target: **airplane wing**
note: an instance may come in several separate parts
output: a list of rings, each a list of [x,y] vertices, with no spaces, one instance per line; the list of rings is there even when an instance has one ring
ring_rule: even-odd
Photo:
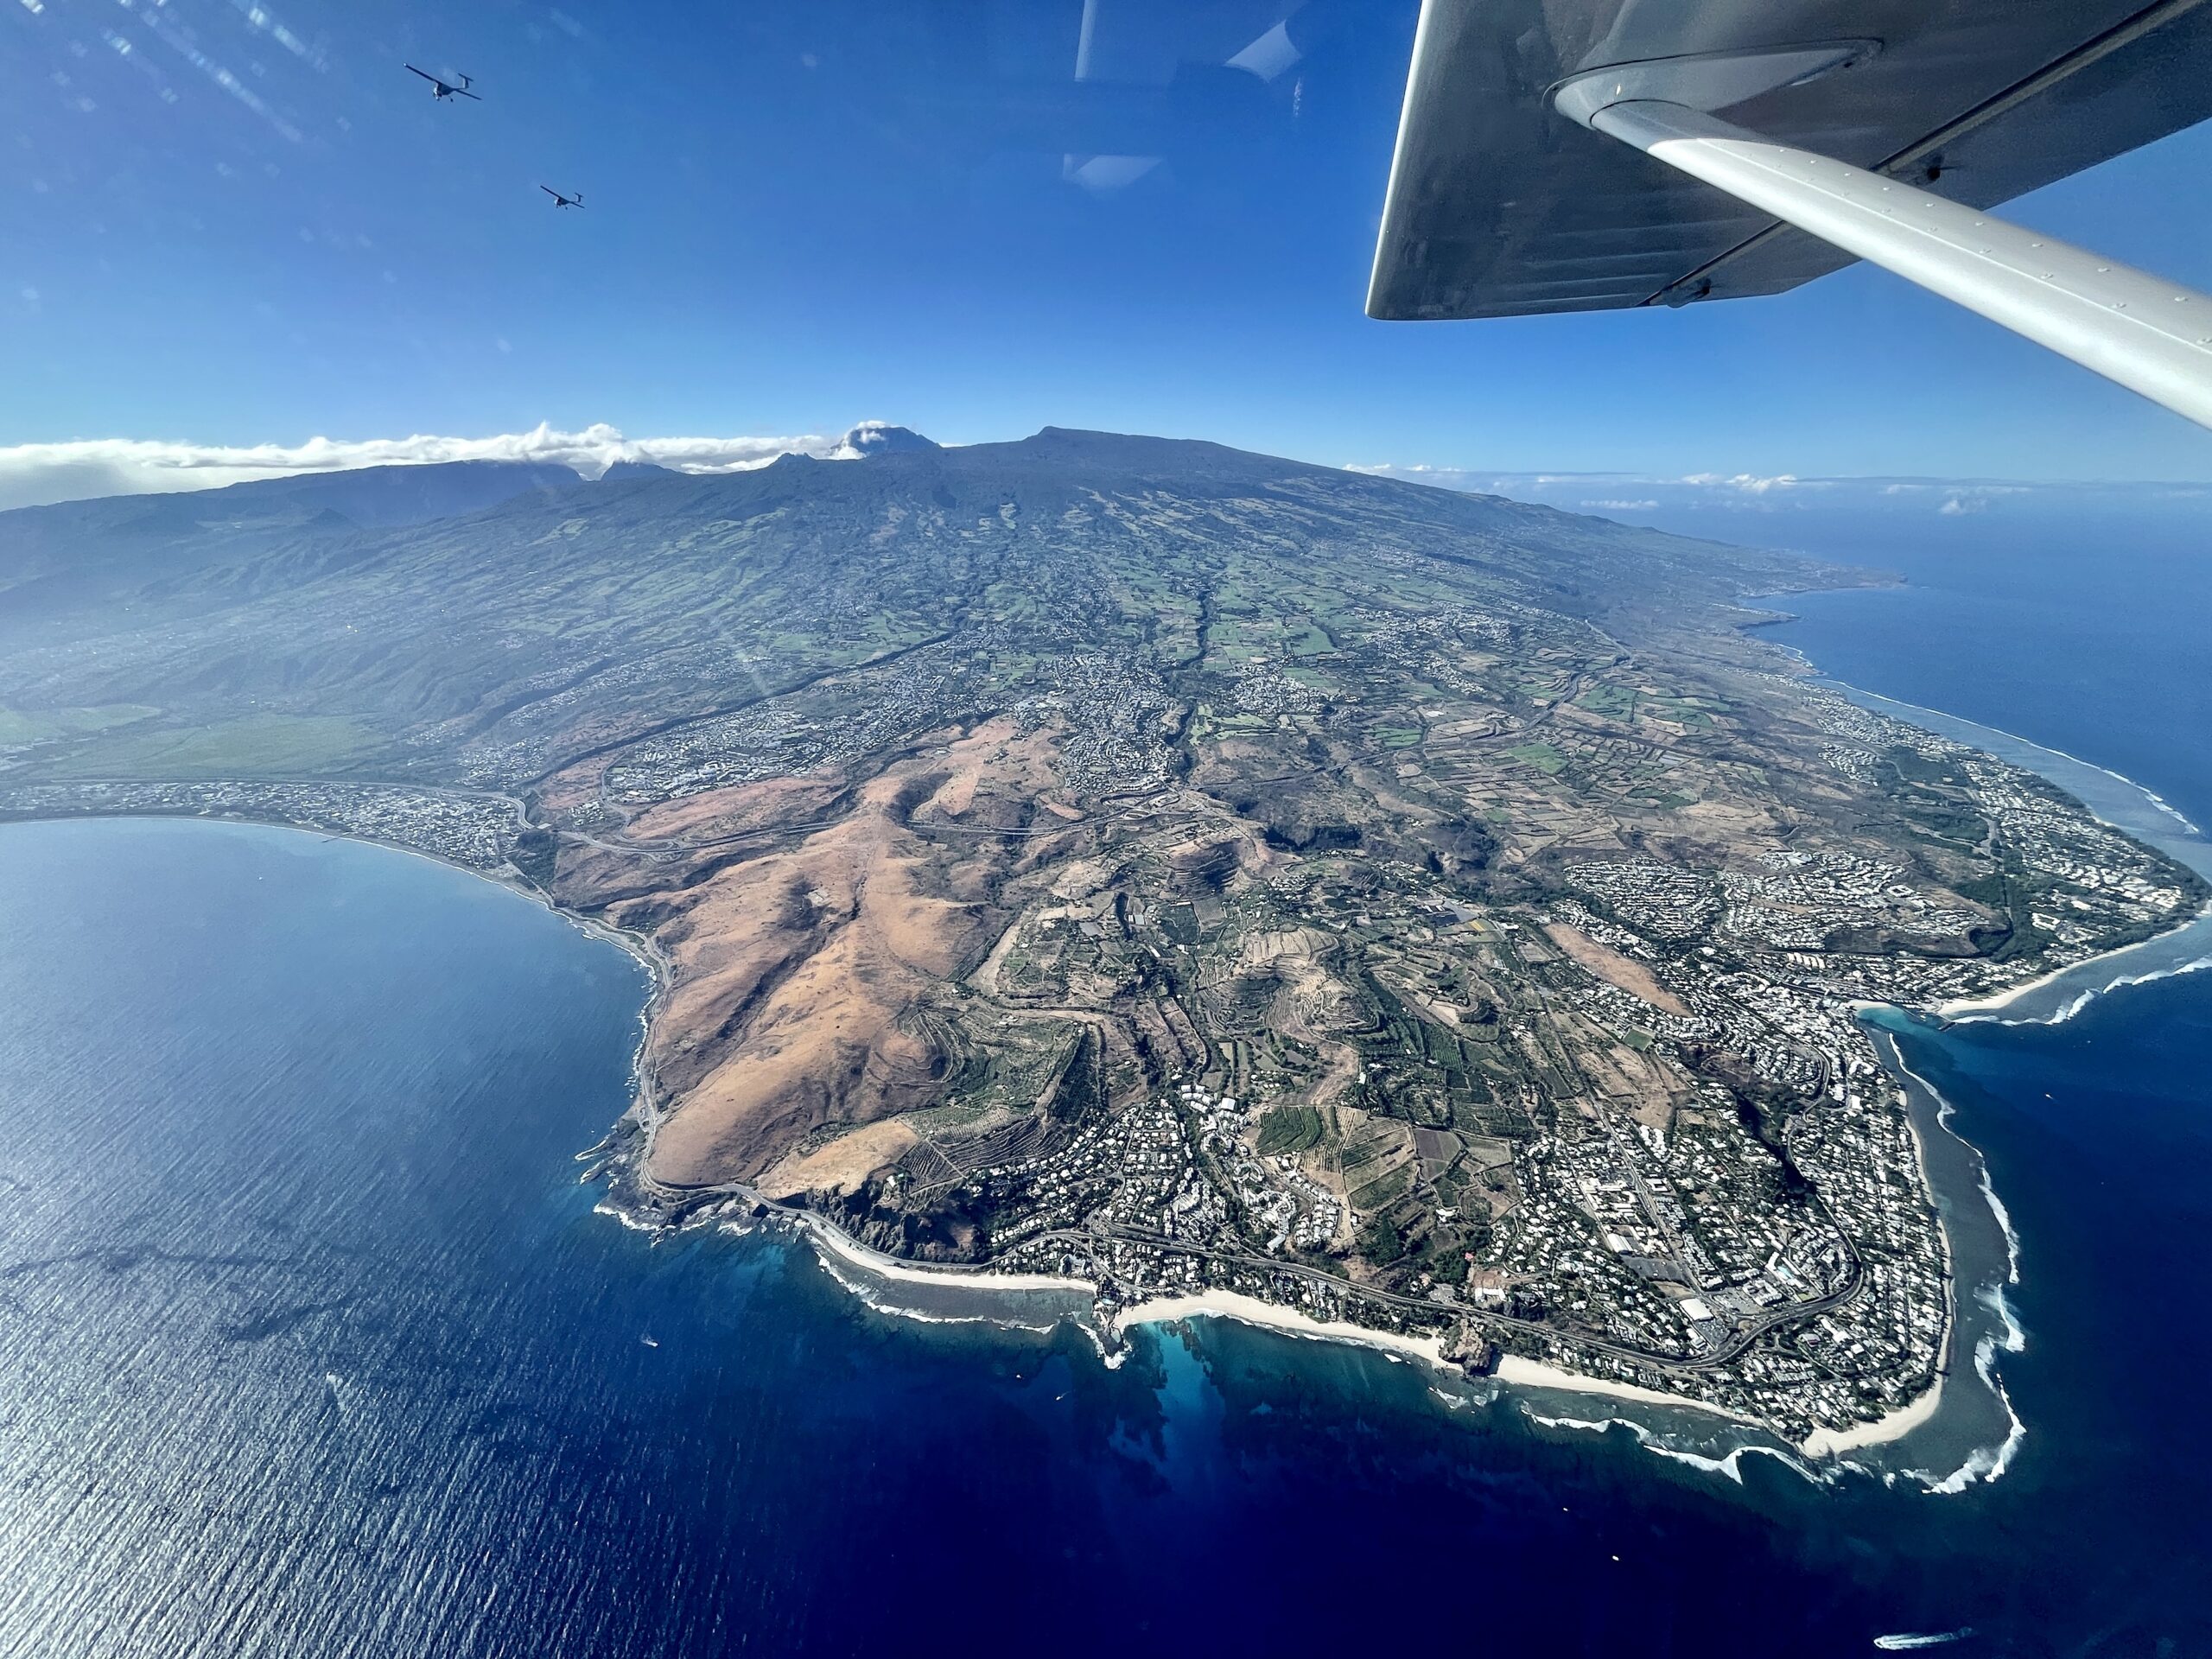
[[[1847,69],[1756,95],[1727,117],[1763,137],[1843,161],[1978,209],[1988,207],[2212,117],[2212,3],[2131,0],[1732,0],[1694,6],[1643,0],[1425,0],[1367,307],[1382,319],[1497,317],[1778,293],[1850,263],[1851,255],[1557,113],[1548,94],[1570,77],[1616,66],[1763,53],[1832,41],[1861,50]]]
[[[445,85],[437,77],[410,64],[404,65],[408,70],[429,81],[435,86],[442,86]]]
[[[541,190],[551,196],[558,202],[563,199],[558,192],[554,191],[551,188],[541,185]]]

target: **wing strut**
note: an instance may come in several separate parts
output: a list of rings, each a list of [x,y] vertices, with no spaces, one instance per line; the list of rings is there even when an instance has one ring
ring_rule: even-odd
[[[1571,82],[1555,100],[1563,113],[1832,245],[1942,296],[2202,425],[2212,427],[2212,297],[1859,168],[1766,138],[1682,104],[1647,97],[1606,103]]]

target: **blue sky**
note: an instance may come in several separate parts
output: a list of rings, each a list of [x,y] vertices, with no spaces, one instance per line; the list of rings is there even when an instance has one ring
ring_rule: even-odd
[[[120,437],[232,445],[613,425],[629,434],[828,434],[873,416],[959,442],[1016,436],[1048,423],[1205,436],[1318,461],[1491,470],[2212,480],[2212,436],[1875,271],[1852,270],[1779,299],[1649,312],[1442,326],[1374,323],[1361,310],[1416,7],[1408,0],[1313,6],[1303,59],[1265,80],[1221,61],[1281,15],[1273,0],[1101,0],[1087,81],[1075,79],[1083,0],[735,0],[725,4],[312,4],[293,0],[0,0],[0,446]],[[2212,129],[2198,129],[2013,205],[2012,216],[2197,286],[2212,288],[2212,218],[2201,211]],[[482,104],[435,105],[404,60],[476,74]],[[1160,156],[1117,188],[1074,177],[1088,155]],[[584,213],[556,213],[539,182],[586,194]]]

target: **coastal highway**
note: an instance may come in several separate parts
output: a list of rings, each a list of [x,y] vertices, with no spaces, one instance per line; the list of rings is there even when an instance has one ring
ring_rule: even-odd
[[[1866,1281],[1861,1259],[1845,1236],[1852,1271],[1843,1285],[1827,1295],[1777,1309],[1734,1329],[1727,1343],[1703,1357],[1684,1358],[1629,1347],[1596,1336],[1455,1302],[1448,1304],[1355,1283],[1315,1268],[1277,1258],[1218,1249],[1142,1230],[1111,1227],[1097,1230],[1056,1228],[1021,1242],[1059,1243],[1074,1255],[1090,1257],[1103,1240],[1118,1241],[1257,1272],[1299,1279],[1328,1291],[1434,1317],[1444,1307],[1479,1324],[1560,1341],[1671,1375],[1692,1375],[1730,1364],[1768,1331],[1815,1317],[1855,1300]],[[671,1187],[645,1177],[645,1185],[681,1203],[711,1198],[737,1198],[791,1221],[831,1228],[863,1255],[881,1255],[840,1230],[817,1211],[765,1197],[740,1182],[698,1187]],[[908,1270],[940,1272],[948,1283],[957,1284],[964,1275],[993,1272],[989,1262],[947,1267],[887,1257]]]
[[[1707,1355],[1688,1360],[1636,1349],[1548,1324],[1453,1303],[1448,1304],[1360,1285],[1317,1269],[1275,1258],[1215,1249],[1165,1236],[1123,1227],[1100,1230],[1058,1230],[1037,1234],[1032,1242],[1051,1241],[1088,1255],[1102,1239],[1118,1240],[1168,1252],[1206,1259],[1250,1270],[1300,1279],[1334,1292],[1432,1315],[1446,1306],[1478,1322],[1564,1341],[1637,1364],[1680,1375],[1713,1370],[1734,1361],[1763,1334],[1778,1326],[1808,1319],[1855,1300],[1865,1280],[1856,1251],[1852,1252],[1852,1274],[1839,1289],[1821,1298],[1795,1303],[1737,1327],[1727,1344]]]

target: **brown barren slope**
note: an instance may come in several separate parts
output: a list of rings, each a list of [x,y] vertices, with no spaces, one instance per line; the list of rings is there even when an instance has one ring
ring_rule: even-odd
[[[1547,925],[1546,932],[1567,954],[1592,974],[1665,1012],[1681,1016],[1689,1013],[1679,999],[1661,987],[1648,969],[1567,924],[1554,923]]]

